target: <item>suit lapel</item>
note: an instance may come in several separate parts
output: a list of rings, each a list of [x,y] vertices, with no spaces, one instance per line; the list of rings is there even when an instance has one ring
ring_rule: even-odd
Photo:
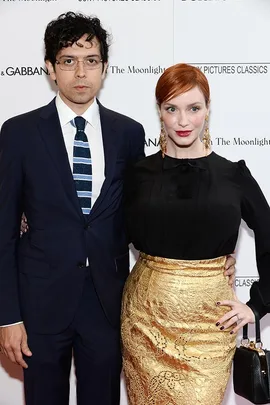
[[[39,127],[39,131],[49,153],[62,181],[63,186],[68,198],[80,216],[84,219],[84,217],[79,202],[76,191],[72,173],[64,141],[59,119],[54,100],[45,107],[40,114]]]
[[[100,194],[95,203],[91,211],[90,216],[91,219],[99,214],[102,210],[101,205],[108,191],[112,181],[113,177],[117,154],[115,138],[115,134],[114,125],[115,117],[110,110],[105,108],[98,102],[99,106],[101,126],[103,142],[105,163],[105,179],[103,184],[101,190]]]

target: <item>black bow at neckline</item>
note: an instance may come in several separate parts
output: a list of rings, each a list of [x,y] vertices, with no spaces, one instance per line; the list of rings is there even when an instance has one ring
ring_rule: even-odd
[[[209,155],[204,157],[198,158],[185,158],[181,159],[179,158],[175,158],[165,155],[163,159],[163,169],[166,170],[172,169],[178,167],[185,169],[193,169],[206,170],[207,168],[207,159]]]

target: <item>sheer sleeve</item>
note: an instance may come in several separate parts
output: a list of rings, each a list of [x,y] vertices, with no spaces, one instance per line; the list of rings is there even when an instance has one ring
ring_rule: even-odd
[[[256,255],[257,266],[259,275],[259,281],[253,283],[250,292],[250,299],[247,304],[251,307],[252,310],[258,314],[260,318],[270,311],[270,208],[258,184],[251,174],[244,161],[242,160],[238,162],[238,173],[240,185],[242,193],[241,200],[241,214],[243,219],[254,232],[255,237]]]

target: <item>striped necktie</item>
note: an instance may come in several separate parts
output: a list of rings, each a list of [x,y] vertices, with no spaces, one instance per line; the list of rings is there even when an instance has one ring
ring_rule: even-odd
[[[75,137],[74,141],[73,154],[73,176],[75,183],[76,188],[82,211],[84,215],[88,215],[91,210],[92,184],[92,163],[90,150],[87,137],[85,133],[85,128],[86,122],[83,117],[77,116],[74,120],[77,131]]]

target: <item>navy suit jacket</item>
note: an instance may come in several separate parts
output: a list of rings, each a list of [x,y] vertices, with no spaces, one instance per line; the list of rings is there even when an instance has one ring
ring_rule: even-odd
[[[129,262],[128,243],[124,228],[123,195],[124,176],[128,166],[144,156],[144,131],[142,126],[134,120],[107,109],[99,104],[105,159],[105,180],[99,196],[86,220],[80,208],[54,99],[49,105],[13,118],[3,124],[0,137],[0,325],[13,323],[23,320],[27,328],[40,333],[57,333],[66,328],[72,321],[81,296],[85,278],[89,269],[84,266],[88,256],[93,281],[102,306],[107,317],[113,326],[119,326],[122,289],[129,272]],[[19,238],[21,212],[25,212],[29,225],[29,232]]]

